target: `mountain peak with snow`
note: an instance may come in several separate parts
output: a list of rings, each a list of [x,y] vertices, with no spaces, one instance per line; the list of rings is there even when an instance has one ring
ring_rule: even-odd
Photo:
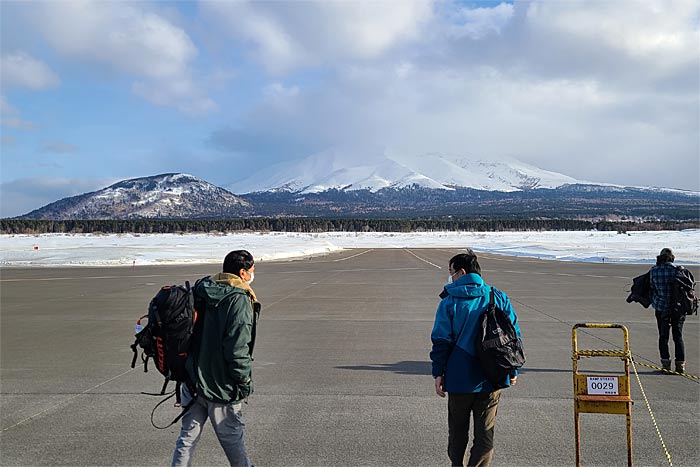
[[[97,191],[63,199],[47,205],[20,217],[36,219],[108,219],[161,218],[189,218],[218,217],[225,215],[239,214],[251,206],[248,202],[223,189],[191,175],[178,173],[169,173],[153,176],[124,180]]]
[[[296,193],[318,193],[333,189],[344,191],[363,190],[375,192],[385,188],[401,188],[409,186],[446,190],[452,190],[458,187],[507,192],[541,188],[555,188],[569,184],[585,183],[565,175],[540,169],[516,160],[506,160],[492,161],[439,153],[435,153],[412,156],[393,153],[387,150],[369,152],[336,148],[318,153],[301,160],[274,165],[260,171],[247,178],[230,184],[227,188],[234,193],[273,192],[285,191]]]

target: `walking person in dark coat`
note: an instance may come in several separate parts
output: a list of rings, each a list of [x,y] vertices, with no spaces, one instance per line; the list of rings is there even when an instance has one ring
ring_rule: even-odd
[[[251,369],[257,317],[261,308],[250,285],[254,278],[254,259],[246,249],[229,252],[225,259],[222,272],[200,281],[194,289],[195,308],[203,317],[201,333],[195,334],[194,349],[187,361],[187,368],[190,378],[194,382],[197,394],[195,402],[182,418],[182,426],[173,456],[172,466],[189,466],[206,421],[210,420],[219,441],[231,466],[251,467],[244,443],[244,424],[241,411],[242,402],[253,392],[252,373]],[[185,406],[192,398],[187,385],[182,384],[182,402]]]
[[[675,347],[675,371],[685,373],[685,351],[682,333],[685,315],[672,313],[672,284],[677,276],[677,268],[673,263],[675,258],[670,248],[663,248],[657,258],[656,265],[651,268],[650,275],[652,305],[655,311],[659,335],[659,347],[662,369],[671,371],[671,358],[669,348],[669,334],[672,335]]]

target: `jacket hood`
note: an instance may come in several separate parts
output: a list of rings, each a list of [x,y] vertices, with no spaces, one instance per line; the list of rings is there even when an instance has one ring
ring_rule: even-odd
[[[489,293],[490,287],[484,283],[482,278],[479,274],[469,273],[459,278],[457,281],[445,285],[444,289],[450,296],[462,298],[472,298],[485,296]]]
[[[234,274],[226,273],[221,272],[210,277],[210,278],[213,283],[207,283],[203,284],[203,291],[214,305],[230,294],[236,292],[224,287],[216,286],[219,285],[227,285],[246,292],[249,294],[253,301],[257,301],[256,295],[248,283],[244,281],[238,276]]]

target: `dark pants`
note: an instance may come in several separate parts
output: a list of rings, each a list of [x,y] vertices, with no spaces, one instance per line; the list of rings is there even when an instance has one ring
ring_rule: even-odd
[[[682,336],[682,330],[685,319],[685,315],[675,316],[668,314],[662,314],[657,311],[656,317],[659,335],[659,349],[661,359],[670,359],[669,346],[668,347],[669,337],[669,331],[671,331],[675,347],[675,360],[680,361],[685,361],[684,343]]]
[[[448,393],[448,427],[449,431],[448,446],[448,454],[453,466],[463,466],[465,454],[469,438],[469,427],[471,414],[473,413],[474,425],[474,439],[467,466],[489,466],[494,452],[494,435],[496,414],[501,390],[488,393],[468,393],[464,394]]]

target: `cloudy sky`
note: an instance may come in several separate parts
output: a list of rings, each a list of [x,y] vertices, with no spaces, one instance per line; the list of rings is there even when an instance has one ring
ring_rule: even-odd
[[[384,147],[411,155],[441,151],[479,158],[513,158],[584,180],[700,190],[700,3],[695,0],[600,0],[466,1],[450,0],[254,2],[16,1],[0,2],[2,150],[0,217],[19,215],[63,197],[98,189],[119,180],[168,172],[187,172],[223,187],[273,162],[296,159],[338,146]]]

